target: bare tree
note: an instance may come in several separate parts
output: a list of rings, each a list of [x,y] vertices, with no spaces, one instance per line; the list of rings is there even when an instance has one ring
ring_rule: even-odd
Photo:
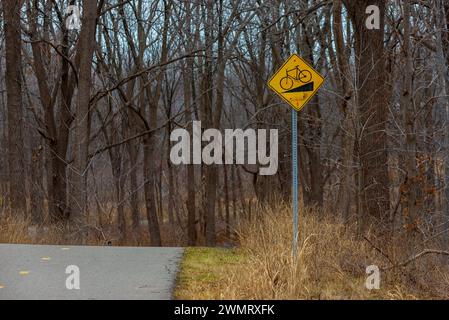
[[[344,1],[354,27],[357,100],[357,104],[359,120],[358,137],[356,144],[356,151],[359,161],[358,186],[361,197],[361,207],[358,208],[363,228],[367,226],[371,217],[384,223],[390,211],[389,179],[388,172],[387,137],[386,133],[388,94],[390,90],[387,83],[387,74],[385,66],[385,50],[384,45],[385,23],[385,13],[386,5],[384,0],[368,1]],[[380,11],[380,28],[371,30],[366,27],[366,8],[370,5],[377,5]]]
[[[21,73],[22,55],[21,33],[20,22],[22,1],[6,0],[8,1],[2,1],[4,22],[5,38],[5,49],[6,69],[5,73],[7,97],[8,137],[8,158],[9,180],[9,205],[12,212],[19,214],[26,215],[26,199],[25,178],[23,169],[24,163],[23,119],[22,92],[22,77]]]
[[[78,79],[77,106],[75,119],[74,148],[73,152],[74,156],[73,192],[72,197],[73,206],[70,219],[83,229],[80,233],[82,242],[86,236],[85,231],[85,225],[88,221],[87,186],[88,158],[90,135],[90,103],[92,83],[92,76],[91,74],[93,55],[95,48],[95,40],[97,20],[97,1],[87,0],[83,0],[83,12],[82,27],[79,40],[80,44],[78,50],[80,50],[79,62]]]

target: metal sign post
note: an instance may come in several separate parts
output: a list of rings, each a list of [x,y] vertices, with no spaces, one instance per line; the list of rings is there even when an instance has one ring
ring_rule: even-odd
[[[298,232],[299,234],[298,217],[298,159],[297,136],[297,110],[292,109],[291,113],[292,129],[292,199],[293,221],[293,238],[292,249],[293,255],[296,259],[298,248]]]
[[[299,225],[298,186],[298,161],[297,128],[298,112],[307,105],[307,104],[313,97],[324,82],[324,78],[311,66],[306,61],[296,54],[292,54],[269,80],[268,86],[288,104],[292,107],[292,111],[291,115],[292,121],[292,199],[293,221],[293,240],[292,247],[293,257],[297,258],[298,246]]]

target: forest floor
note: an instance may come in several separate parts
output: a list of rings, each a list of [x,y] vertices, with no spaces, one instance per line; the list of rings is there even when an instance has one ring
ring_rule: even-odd
[[[438,256],[428,256],[400,268],[390,268],[388,260],[366,240],[357,238],[354,228],[326,218],[323,213],[316,210],[307,210],[301,217],[301,243],[297,259],[292,259],[291,248],[291,217],[288,206],[275,209],[263,209],[264,214],[253,221],[245,223],[236,230],[239,246],[233,249],[207,248],[190,248],[186,250],[174,295],[178,299],[259,299],[263,300],[276,299],[449,299],[449,271]],[[377,265],[380,269],[380,289],[369,290],[364,286],[367,278],[366,266]],[[398,251],[406,252],[404,247],[395,246],[396,252],[390,252],[392,256],[399,257]]]
[[[252,208],[251,221],[242,219],[232,231],[232,249],[229,242],[218,241],[229,248],[208,248],[196,247],[186,248],[177,279],[177,285],[173,296],[178,299],[360,299],[449,299],[449,274],[448,261],[435,254],[422,255],[403,266],[403,262],[426,249],[439,248],[437,243],[428,243],[412,249],[406,236],[407,232],[401,229],[390,242],[369,231],[362,237],[358,236],[357,226],[341,222],[335,214],[322,209],[303,209],[300,215],[299,251],[296,259],[292,258],[292,221],[290,205]],[[0,219],[0,243],[72,245],[70,238],[61,237],[61,231],[52,227],[32,234],[29,221],[15,217]],[[109,224],[103,229],[96,228],[90,234],[88,245],[107,246],[148,246],[147,232],[141,231],[142,236],[136,240],[130,239],[121,244],[115,243],[113,232],[108,229]],[[368,290],[365,285],[368,275],[367,266],[377,265],[380,270],[380,289]],[[183,246],[186,240],[176,238],[184,232],[164,229],[164,245],[169,246]]]

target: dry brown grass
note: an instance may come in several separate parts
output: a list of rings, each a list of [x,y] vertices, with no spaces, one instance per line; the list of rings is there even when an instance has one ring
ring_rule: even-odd
[[[27,218],[22,215],[11,215],[4,212],[0,214],[0,243],[21,244],[38,244],[61,245],[74,245],[79,244],[78,229],[74,229],[67,225],[53,225],[45,224],[42,226],[38,226],[32,223],[30,218]],[[116,217],[112,214],[103,215],[101,225],[97,222],[92,222],[88,225],[84,227],[87,234],[87,238],[83,244],[95,246],[103,246],[107,245],[118,246],[150,246],[149,234],[144,220],[139,229],[134,231],[131,230],[131,221],[128,221],[127,232],[126,236],[120,239],[116,225]],[[164,246],[176,246],[182,244],[185,240],[179,227],[171,226],[166,223],[161,225],[161,229],[162,241]]]
[[[276,207],[261,207],[253,210],[252,221],[242,222],[236,230],[239,247],[234,249],[191,248],[187,250],[175,297],[185,299],[439,299],[449,299],[449,269],[439,256],[431,255],[418,259],[405,267],[385,270],[381,272],[381,289],[369,291],[364,286],[367,275],[365,271],[368,265],[377,265],[383,269],[391,267],[391,262],[387,259],[368,241],[358,238],[355,227],[340,223],[322,210],[308,209],[302,212],[300,219],[300,245],[297,259],[293,259],[291,253],[292,227],[290,206],[280,205]],[[76,244],[76,232],[56,226],[40,227],[32,226],[29,219],[2,214],[0,220],[0,243],[41,244],[54,244],[69,245]],[[101,226],[93,225],[88,227],[87,245],[103,245],[144,246],[149,245],[148,233],[144,224],[137,233],[130,233],[122,242],[118,242],[114,216],[103,217]],[[387,253],[397,261],[404,261],[413,250],[406,246],[406,239],[402,239],[393,244],[383,244]],[[161,226],[164,245],[176,246],[185,242],[183,231],[165,224]]]
[[[259,208],[257,217],[251,222],[242,223],[238,230],[240,249],[227,251],[231,258],[227,257],[226,250],[206,249],[190,249],[187,253],[183,265],[176,297],[184,299],[419,299],[448,298],[449,286],[448,269],[442,266],[438,257],[429,257],[418,260],[405,268],[381,271],[381,290],[367,290],[365,286],[367,265],[376,265],[385,269],[390,263],[367,241],[357,238],[355,228],[338,223],[325,215],[321,210],[309,209],[301,214],[300,236],[301,240],[297,259],[293,259],[291,252],[292,226],[290,208],[286,206],[275,208]],[[397,246],[398,252],[405,249]]]
[[[29,219],[22,216],[3,215],[0,221],[0,243],[21,244],[43,244],[62,245],[77,244],[76,231],[70,230],[60,225],[42,226],[33,225]],[[96,227],[92,227],[88,235],[87,244],[92,245],[107,245],[108,241],[104,231]]]

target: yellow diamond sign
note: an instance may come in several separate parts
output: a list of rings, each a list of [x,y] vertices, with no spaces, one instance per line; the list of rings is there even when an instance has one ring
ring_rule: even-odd
[[[324,78],[303,59],[296,54],[292,54],[285,62],[277,72],[273,75],[268,84],[270,88],[280,96],[286,102],[296,110],[299,111],[305,106],[316,93],[324,82]]]

